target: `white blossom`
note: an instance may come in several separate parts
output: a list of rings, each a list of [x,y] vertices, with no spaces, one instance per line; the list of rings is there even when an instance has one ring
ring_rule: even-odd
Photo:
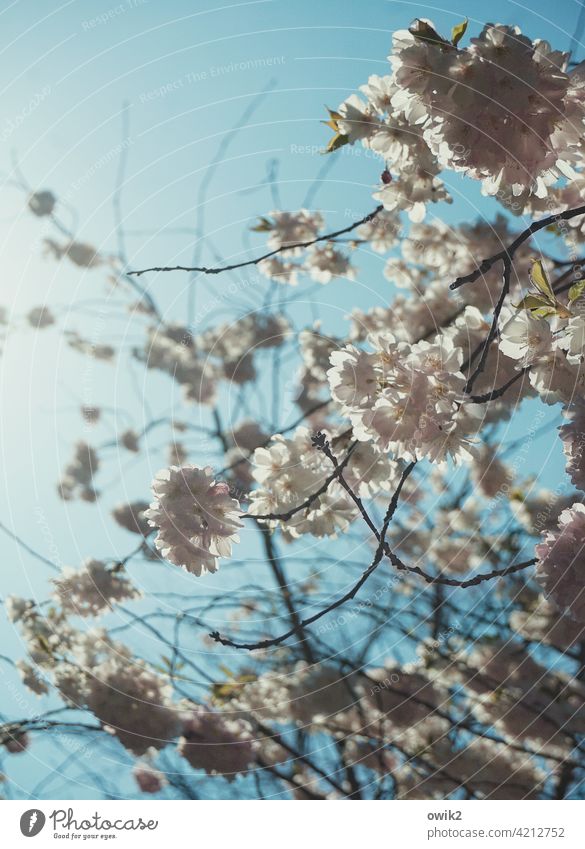
[[[139,598],[141,593],[132,585],[127,576],[113,568],[108,568],[103,561],[89,559],[84,562],[82,570],[78,571],[68,568],[63,569],[60,578],[54,580],[55,588],[55,594],[61,605],[63,611],[83,616],[95,616],[112,607],[114,603]]]
[[[576,502],[572,507],[563,511],[560,516],[557,530],[548,531],[541,543],[536,546],[537,561],[536,576],[546,597],[555,604],[558,609],[575,619],[585,622],[585,558],[583,550],[585,543],[585,505]]]
[[[238,530],[242,525],[239,519],[239,503],[230,496],[228,484],[214,481],[211,468],[190,465],[182,467],[173,466],[158,473],[152,484],[154,500],[145,514],[150,524],[158,530],[154,544],[164,558],[198,576],[206,572],[216,572],[218,567],[218,558],[231,555],[231,541],[239,541]]]

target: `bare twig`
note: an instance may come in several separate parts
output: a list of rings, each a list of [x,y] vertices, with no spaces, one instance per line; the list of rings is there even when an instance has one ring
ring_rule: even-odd
[[[390,548],[389,543],[383,541],[384,553],[390,560],[393,566],[399,571],[415,574],[422,578],[429,584],[441,584],[454,587],[465,588],[478,585],[486,581],[511,574],[534,565],[535,559],[489,572],[477,575],[472,578],[463,581],[455,579],[447,578],[441,575],[431,575],[417,566],[410,566],[404,563]],[[380,542],[381,536],[366,509],[361,499],[354,493],[341,472],[339,476],[339,481],[354,501],[366,523]],[[339,463],[330,449],[328,442],[324,440],[322,449],[337,469]]]
[[[507,390],[520,379],[530,370],[530,365],[523,368],[503,385],[482,395],[471,396],[469,400],[474,403],[478,404],[487,403],[491,401],[496,400],[504,395]]]
[[[506,298],[509,292],[512,268],[512,261],[510,257],[506,255],[503,259],[503,269],[502,288],[493,315],[491,326],[486,338],[483,343],[478,363],[475,369],[468,379],[464,389],[464,393],[470,393],[477,378],[484,371],[491,343],[497,334],[499,318]]]
[[[197,272],[204,274],[213,275],[245,267],[254,266],[267,259],[284,252],[298,248],[307,248],[315,244],[333,239],[339,236],[352,231],[358,227],[370,221],[382,211],[383,206],[379,205],[378,207],[359,220],[346,227],[310,240],[283,246],[262,255],[254,259],[219,267],[204,267],[170,266],[154,267],[131,271],[127,273],[137,277],[149,272],[170,272],[174,271]]]
[[[41,562],[48,566],[55,571],[60,571],[58,564],[50,560],[32,548],[20,537],[0,521],[0,529],[11,538],[22,548],[40,562]]]
[[[519,247],[537,232],[559,221],[566,221],[585,214],[585,204],[545,218],[533,223],[518,235],[516,239],[506,248],[483,261],[473,272],[458,278],[450,285],[450,289],[455,290],[468,283],[474,282],[493,267],[498,261],[512,260]]]
[[[297,624],[286,632],[275,638],[260,641],[253,643],[236,643],[228,638],[222,636],[216,631],[210,634],[211,638],[225,646],[240,649],[253,650],[273,647],[280,644],[303,628],[307,627],[355,597],[359,591],[378,567],[385,553],[385,537],[388,527],[397,507],[402,487],[415,466],[413,461],[405,469],[388,507],[381,532],[376,532],[380,542],[372,562],[349,591],[321,610]],[[339,470],[339,463],[335,468]]]

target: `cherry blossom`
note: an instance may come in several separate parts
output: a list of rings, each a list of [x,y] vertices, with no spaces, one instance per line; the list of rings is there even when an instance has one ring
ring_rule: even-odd
[[[557,529],[547,532],[544,536],[543,541],[536,546],[537,560],[536,577],[543,589],[544,594],[561,611],[580,621],[585,621],[585,593],[583,587],[583,546],[585,522],[585,505],[577,503],[561,513]]]

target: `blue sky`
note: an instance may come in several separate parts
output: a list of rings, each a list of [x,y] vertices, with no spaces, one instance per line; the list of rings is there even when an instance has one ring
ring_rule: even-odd
[[[127,166],[122,205],[130,266],[190,262],[198,240],[190,231],[203,223],[218,252],[227,259],[244,258],[262,246],[262,238],[245,232],[251,220],[275,207],[265,180],[269,161],[276,161],[281,207],[299,208],[325,161],[318,151],[329,133],[321,124],[325,104],[334,107],[373,73],[384,74],[392,30],[406,27],[417,16],[429,17],[443,33],[468,16],[470,36],[482,29],[484,8],[492,22],[517,23],[529,36],[546,38],[558,49],[568,49],[582,4],[574,1],[488,4],[453,1],[448,6],[405,2],[270,0],[224,4],[197,2],[43,2],[0,3],[3,44],[0,54],[2,102],[0,170],[8,174],[15,154],[30,186],[51,189],[63,200],[61,216],[68,224],[78,222],[78,236],[106,253],[116,251],[113,202],[120,154],[125,149]],[[137,464],[129,456],[115,457],[100,479],[105,494],[99,506],[62,503],[54,488],[75,440],[83,436],[99,444],[129,423],[139,427],[148,416],[125,357],[114,366],[88,363],[65,347],[56,328],[39,333],[24,328],[10,336],[0,360],[0,392],[2,398],[0,520],[43,554],[61,564],[76,565],[87,556],[108,557],[126,554],[134,541],[109,521],[109,506],[127,498],[146,497],[152,473],[163,465],[163,453],[154,443]],[[104,324],[101,304],[111,298],[100,271],[84,272],[42,256],[43,223],[25,212],[22,193],[6,185],[0,194],[1,254],[0,303],[16,318],[40,303],[59,304],[60,327],[77,328],[106,341],[140,344],[140,335],[121,310]],[[315,199],[333,230],[373,209],[371,194],[381,163],[354,149],[336,157]],[[357,256],[359,288],[347,281],[321,289],[318,296],[326,330],[342,333],[350,307],[387,304],[393,292],[382,274],[383,258]],[[6,536],[0,535],[3,565],[2,594],[44,597],[48,578],[46,570]],[[478,186],[450,178],[455,204],[434,208],[431,213],[453,223],[495,213],[496,203],[481,197]],[[187,303],[187,275],[145,277],[168,319],[184,320]],[[195,591],[192,578],[150,565],[148,575],[132,573],[149,594],[171,588],[188,594]],[[46,773],[52,755],[42,747],[9,766],[27,792]],[[219,279],[198,286],[198,328],[217,299],[225,309],[230,303]],[[120,409],[88,437],[77,410],[81,401]],[[148,377],[148,398],[155,413],[168,411],[177,401],[169,380]],[[547,483],[555,483],[557,452],[549,457],[547,437],[538,443],[533,465]],[[6,655],[19,656],[19,638],[0,616],[0,634]],[[264,95],[245,127],[232,136],[232,128],[263,91]],[[0,695],[0,710],[13,714],[18,686]],[[216,578],[212,590],[241,584],[228,568]],[[310,304],[300,304],[294,311],[301,324],[311,321]],[[78,783],[63,793],[92,795]],[[190,421],[207,421],[204,413],[194,407]],[[255,294],[265,283],[246,277]],[[126,108],[130,131],[123,135],[123,113]],[[252,563],[256,551],[251,541],[245,551]],[[222,162],[208,170],[223,145]],[[525,417],[509,435],[516,436],[527,422]],[[201,259],[214,261],[206,246]],[[577,59],[585,58],[585,48],[578,46]]]

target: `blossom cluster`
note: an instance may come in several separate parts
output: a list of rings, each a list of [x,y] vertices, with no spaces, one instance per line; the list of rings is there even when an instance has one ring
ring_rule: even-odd
[[[562,789],[566,762],[585,736],[585,688],[581,673],[585,623],[585,405],[585,283],[554,275],[574,262],[534,253],[533,228],[519,235],[507,217],[452,226],[426,217],[429,203],[450,202],[445,171],[465,174],[515,214],[554,215],[585,200],[582,154],[585,117],[585,65],[510,26],[489,24],[465,46],[466,24],[443,38],[427,20],[394,34],[388,74],[374,77],[330,113],[331,151],[360,142],[383,162],[375,212],[328,234],[323,214],[311,209],[269,211],[252,230],[267,236],[266,254],[241,263],[277,283],[357,281],[356,254],[372,252],[383,271],[378,306],[351,309],[344,332],[314,314],[297,328],[292,321],[303,296],[254,277],[262,296],[254,308],[244,280],[199,313],[175,322],[151,305],[149,289],[131,309],[144,334],[128,348],[133,361],[170,379],[173,408],[148,422],[114,421],[105,444],[78,441],[57,488],[63,500],[97,501],[96,474],[113,448],[127,461],[151,449],[150,432],[168,425],[166,466],[154,476],[150,502],[145,491],[106,506],[119,530],[134,535],[134,552],[86,559],[78,569],[59,568],[46,601],[8,597],[5,612],[20,631],[27,655],[14,664],[24,685],[40,699],[55,691],[68,709],[90,711],[108,740],[136,759],[132,775],[143,794],[173,793],[183,780],[164,768],[163,749],[200,774],[263,789],[262,781],[282,782],[292,798],[341,798],[354,792],[355,775],[397,798],[540,798]],[[246,524],[262,543],[275,587],[246,579],[236,592],[196,593],[173,614],[161,609],[134,617],[162,642],[165,653],[150,659],[113,638],[127,627],[109,624],[141,596],[156,566],[172,581],[166,561],[197,577],[216,573]],[[518,459],[517,441],[530,453],[535,430],[509,440],[506,423],[526,400],[563,420],[550,442],[565,452],[567,479],[555,491],[543,488]],[[84,270],[103,269],[121,297],[133,279],[120,262],[63,232],[45,243],[49,253]],[[186,623],[204,626],[206,644],[278,649],[202,669],[185,642]],[[110,368],[124,348],[68,328],[63,335],[70,349]],[[52,191],[26,192],[30,213],[51,223],[58,201]],[[97,438],[113,410],[83,400],[82,417]],[[0,743],[9,755],[24,752],[31,739],[23,726],[4,732]],[[22,324],[39,330],[56,324],[57,316],[45,305],[29,309]],[[356,624],[347,641],[339,639],[337,608],[349,600],[347,616]],[[565,242],[585,243],[583,216],[565,227]],[[226,610],[233,640],[217,631],[214,616]],[[321,557],[343,590],[334,591],[319,570]],[[280,543],[298,569],[294,585]],[[337,760],[332,781],[321,765]],[[569,782],[582,776],[572,760]]]
[[[566,176],[573,178],[583,162],[582,136],[585,113],[581,65],[569,68],[569,55],[552,49],[546,41],[527,38],[517,27],[487,23],[479,35],[470,39],[469,47],[460,46],[467,25],[455,29],[451,40],[440,35],[429,20],[416,20],[409,29],[394,32],[390,58],[391,72],[384,76],[373,76],[360,88],[363,99],[353,94],[332,113],[331,125],[336,133],[329,150],[359,141],[384,159],[389,175],[376,195],[387,210],[406,209],[415,222],[424,218],[426,204],[449,197],[438,175],[444,170],[456,171],[481,182],[483,191],[507,203],[514,212],[522,212],[532,199],[546,198],[550,187]]]
[[[443,462],[448,456],[459,462],[470,457],[473,439],[481,422],[472,404],[464,403],[463,392],[466,380],[462,372],[463,352],[448,335],[439,335],[434,342],[421,341],[411,346],[399,341],[390,333],[376,333],[368,337],[374,350],[370,353],[350,345],[331,354],[332,367],[327,374],[332,396],[339,406],[341,413],[349,418],[356,438],[365,442],[372,442],[382,452],[392,452],[394,457],[409,460],[416,460],[427,457],[433,462]]]
[[[280,283],[294,286],[298,284],[301,275],[307,275],[311,280],[323,284],[328,283],[335,278],[355,279],[356,272],[346,251],[337,248],[332,239],[310,245],[305,252],[301,245],[316,241],[324,225],[323,217],[318,213],[302,209],[295,212],[272,211],[268,217],[262,217],[259,224],[251,229],[256,231],[269,233],[268,246],[279,253],[262,260],[259,264],[259,270],[263,275]]]
[[[194,466],[173,467],[160,471],[153,483],[154,500],[144,515],[158,532],[153,543],[164,558],[198,576],[206,572],[216,572],[218,558],[231,555],[231,541],[238,541],[238,529],[243,525],[239,520],[239,506],[237,500],[230,496],[228,484],[214,481],[211,468],[201,468]]]

